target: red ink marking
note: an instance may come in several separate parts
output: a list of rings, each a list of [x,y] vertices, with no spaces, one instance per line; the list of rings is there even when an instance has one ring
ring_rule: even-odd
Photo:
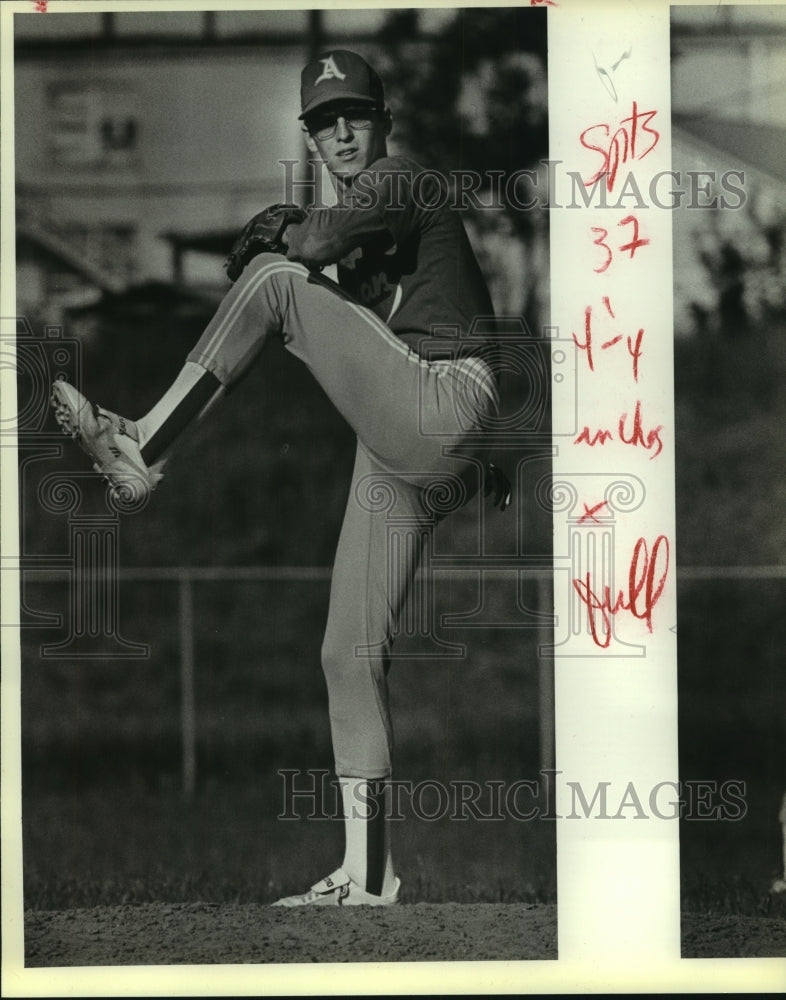
[[[664,590],[669,568],[669,542],[665,535],[659,535],[653,545],[651,555],[644,538],[639,538],[634,547],[629,569],[627,593],[621,589],[612,604],[610,587],[604,585],[602,596],[596,595],[592,588],[592,575],[588,572],[583,579],[573,579],[573,585],[580,599],[587,608],[590,633],[595,644],[602,648],[609,647],[611,636],[611,619],[622,611],[630,612],[634,617],[645,622],[649,632],[653,631],[653,611]],[[656,580],[656,574],[660,571],[659,558],[663,548],[665,564]],[[600,618],[600,630],[597,626]]]
[[[601,524],[601,521],[594,515],[609,502],[605,500],[597,504],[589,509],[586,503],[583,504],[585,512],[579,520],[577,524],[582,524],[589,517],[594,523]]]
[[[603,164],[589,179],[584,181],[586,187],[590,187],[605,175],[607,179],[606,184],[609,193],[613,190],[619,167],[630,160],[643,159],[654,149],[660,138],[660,132],[648,126],[658,111],[654,110],[639,112],[637,102],[633,101],[632,106],[632,115],[620,120],[620,126],[612,135],[610,123],[598,123],[582,131],[579,138],[581,145],[585,148],[600,155]],[[646,134],[651,138],[649,145],[637,153],[637,145],[641,137]]]
[[[34,6],[36,12],[45,13],[47,12],[48,4],[48,0],[34,0]]]
[[[641,343],[644,331],[642,327],[638,332],[634,346],[631,336],[627,338],[627,342],[628,350],[633,359],[633,369],[634,381],[638,383],[638,362],[642,353],[641,348]]]
[[[643,447],[646,451],[657,450],[649,457],[653,459],[659,456],[663,448],[663,442],[660,436],[663,424],[645,432],[641,412],[641,401],[637,401],[634,413],[632,427],[628,428],[628,413],[623,413],[618,422],[617,430],[620,443],[634,447]],[[573,444],[586,444],[591,447],[602,445],[614,440],[614,433],[608,428],[600,428],[593,433],[587,424],[574,440]]]
[[[649,238],[640,237],[638,220],[635,215],[630,215],[620,221],[617,226],[632,225],[633,233],[631,240],[617,247],[618,253],[628,253],[632,260],[638,248],[649,245],[651,241]],[[608,230],[602,227],[591,226],[591,232],[598,235],[593,241],[594,245],[605,251],[605,260],[598,266],[593,269],[598,274],[605,273],[612,263],[614,258],[614,252],[606,241],[608,237]]]
[[[586,352],[589,371],[595,372],[593,349],[592,314],[592,306],[587,306],[585,310],[584,329],[584,339],[582,343],[573,331],[571,335],[575,345],[581,350]],[[641,348],[641,342],[644,330],[640,329],[636,338],[635,343],[631,337],[627,337],[628,350],[633,359],[633,368],[634,380],[638,382],[638,360],[642,353]],[[607,350],[622,341],[624,335],[618,334],[601,343],[601,350]],[[607,311],[612,318],[616,319],[608,296],[603,296],[602,301]]]
[[[632,224],[633,228],[633,235],[632,239],[629,243],[622,245],[618,248],[620,252],[630,252],[630,259],[634,257],[636,249],[642,246],[647,246],[650,242],[649,238],[639,238],[639,223],[635,216],[631,215],[619,221],[618,226],[622,226],[628,224]]]
[[[601,247],[606,251],[606,261],[599,267],[594,268],[595,273],[601,273],[605,272],[611,263],[613,256],[612,250],[604,241],[608,234],[608,230],[601,227],[591,227],[591,231],[600,235],[593,241],[594,245]]]
[[[592,351],[591,313],[593,307],[589,306],[585,308],[585,340],[583,344],[580,344],[574,332],[572,336],[574,342],[579,349],[587,351],[587,358],[590,371],[594,371],[594,365]]]
[[[557,7],[558,3],[554,0],[530,0],[530,6],[534,7],[546,5],[547,6]]]
[[[660,133],[656,130],[648,127],[650,123],[657,113],[655,110],[639,113],[636,101],[632,102],[632,116],[621,120],[621,124],[631,123],[631,159],[642,159],[654,149],[660,137]],[[639,135],[638,128],[640,118],[645,119],[641,124],[641,132],[651,135],[652,139],[650,146],[636,157],[636,141]]]
[[[597,431],[593,436],[589,428],[586,424],[583,430],[573,443],[585,443],[592,447],[598,444],[604,445],[609,440],[613,440],[613,435],[611,431],[602,429]]]
[[[635,409],[632,428],[629,434],[626,433],[626,422],[628,417],[627,412],[621,415],[618,426],[619,438],[625,444],[644,447],[648,451],[657,446],[656,453],[650,457],[655,458],[661,453],[663,445],[660,435],[663,424],[651,430],[645,435],[641,415],[641,401],[637,401]]]

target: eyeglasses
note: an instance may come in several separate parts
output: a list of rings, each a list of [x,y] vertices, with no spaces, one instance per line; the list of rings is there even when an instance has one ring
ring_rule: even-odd
[[[306,123],[307,130],[311,136],[321,140],[327,140],[333,138],[336,133],[339,118],[343,118],[347,126],[354,131],[369,129],[374,121],[375,109],[366,107],[358,108],[351,107],[338,112],[331,112],[316,116]]]

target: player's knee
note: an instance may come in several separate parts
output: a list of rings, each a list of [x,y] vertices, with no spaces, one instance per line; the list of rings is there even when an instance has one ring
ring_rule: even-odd
[[[296,290],[295,285],[307,277],[308,272],[302,265],[291,262],[284,255],[272,253],[262,253],[253,258],[246,266],[242,274],[236,283],[236,287],[255,301],[260,295],[272,305],[282,306]]]
[[[240,282],[246,282],[253,277],[263,272],[271,275],[283,265],[286,263],[286,257],[281,254],[264,252],[257,255],[248,262],[238,280]]]
[[[351,652],[349,645],[337,632],[328,630],[325,635],[321,650],[321,660],[323,671],[329,683],[332,678],[340,676],[344,672],[347,659]]]
[[[336,629],[335,631],[328,629],[322,644],[321,657],[322,666],[329,689],[333,684],[337,687],[356,683],[360,675],[367,675],[379,657],[377,653],[381,652],[381,647],[365,648],[356,633],[349,630]]]

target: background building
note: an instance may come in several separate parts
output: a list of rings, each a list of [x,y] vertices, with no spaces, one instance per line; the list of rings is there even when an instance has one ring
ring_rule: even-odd
[[[217,259],[252,213],[285,197],[283,159],[298,161],[304,152],[299,123],[299,74],[303,64],[339,27],[335,12],[304,11],[223,11],[183,13],[71,13],[49,17],[17,14],[15,59],[17,215],[20,312],[38,312],[46,305],[50,323],[59,311],[144,281],[181,281],[219,285],[223,276]],[[385,14],[368,10],[339,25],[344,44],[367,44]],[[433,30],[441,12],[424,12],[422,30]],[[177,250],[197,249],[184,260]],[[212,251],[207,261],[200,258],[199,249]]]
[[[220,264],[244,222],[267,204],[284,200],[306,200],[305,192],[292,191],[286,179],[305,177],[304,147],[299,122],[299,73],[305,62],[328,44],[354,46],[377,61],[402,115],[426,115],[432,108],[407,106],[417,59],[429,66],[429,46],[452,41],[440,36],[455,19],[455,10],[353,11],[350,19],[341,11],[239,11],[64,14],[46,18],[33,14],[15,17],[16,155],[19,313],[51,323],[110,294],[151,282],[173,283],[215,298],[227,287]],[[535,234],[528,220],[513,233],[500,217],[501,226],[469,225],[480,257],[486,255],[498,310],[509,312],[547,300],[547,245],[544,219]],[[483,86],[470,76],[456,102],[470,134],[496,113],[478,98]],[[545,68],[542,55],[522,54],[534,80],[538,114],[545,123]],[[395,127],[390,151],[402,151],[401,139],[418,131]],[[495,82],[489,63],[484,71],[486,87]],[[523,47],[539,45],[540,33]],[[441,110],[453,122],[453,109]],[[416,152],[428,155],[423,142]]]

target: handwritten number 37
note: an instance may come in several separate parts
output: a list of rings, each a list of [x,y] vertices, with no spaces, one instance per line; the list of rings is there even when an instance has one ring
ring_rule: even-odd
[[[620,253],[629,253],[631,260],[634,256],[637,249],[650,243],[650,239],[639,237],[639,221],[635,216],[631,215],[619,221],[618,226],[632,225],[632,237],[629,242],[620,245],[617,249]],[[591,231],[598,236],[592,242],[604,252],[604,259],[600,265],[594,268],[595,273],[604,273],[612,262],[614,254],[611,248],[606,241],[609,235],[608,229],[592,226]]]

